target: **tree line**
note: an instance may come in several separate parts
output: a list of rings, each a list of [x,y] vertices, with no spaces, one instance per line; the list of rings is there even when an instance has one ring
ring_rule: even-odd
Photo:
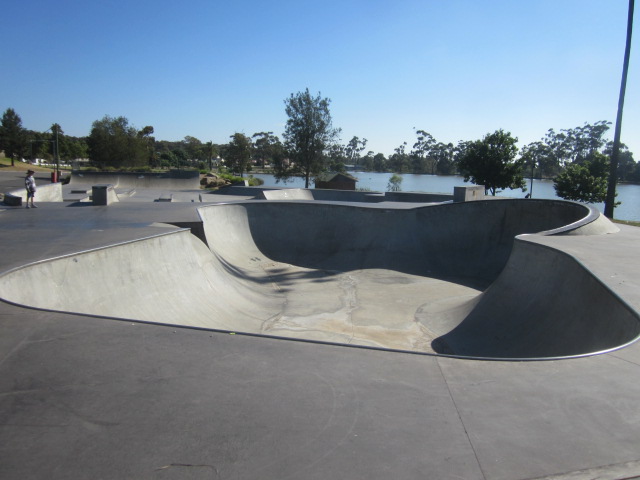
[[[526,188],[525,178],[553,178],[560,197],[591,202],[601,202],[606,191],[606,181],[612,144],[604,138],[612,123],[602,121],[557,131],[552,128],[539,140],[517,149],[518,138],[501,129],[476,140],[461,140],[457,144],[440,142],[424,129],[414,129],[415,138],[411,146],[405,141],[388,156],[367,149],[368,139],[355,136],[345,143],[340,142],[341,129],[333,127],[329,98],[313,95],[306,89],[284,100],[287,121],[282,140],[272,132],[257,132],[250,136],[237,132],[231,135],[228,144],[216,144],[188,136],[180,141],[156,140],[152,125],[137,129],[124,117],[104,117],[93,122],[89,137],[66,136],[59,124],[55,124],[44,133],[25,129],[18,114],[10,107],[4,112],[0,126],[0,147],[13,162],[20,158],[60,159],[64,163],[80,158],[88,158],[93,166],[99,169],[145,169],[194,167],[203,170],[221,166],[241,176],[257,167],[269,169],[279,181],[295,176],[303,176],[307,187],[312,178],[325,171],[343,172],[349,167],[362,171],[465,176],[465,180],[484,185],[488,193],[494,195],[503,189]],[[640,163],[634,161],[632,153],[623,144],[618,157],[618,181],[640,183]]]

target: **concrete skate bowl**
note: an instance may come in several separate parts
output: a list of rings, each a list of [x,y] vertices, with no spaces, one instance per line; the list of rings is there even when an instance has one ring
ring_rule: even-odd
[[[616,229],[591,209],[566,201],[500,200],[399,209],[306,202],[249,202],[206,206],[199,209],[208,246],[184,230],[40,262],[8,272],[0,278],[0,298],[15,304],[36,308],[257,335],[461,357],[523,360],[585,355],[616,349],[635,340],[640,333],[638,315],[577,261],[563,252],[528,241],[525,233],[545,235],[607,234]]]

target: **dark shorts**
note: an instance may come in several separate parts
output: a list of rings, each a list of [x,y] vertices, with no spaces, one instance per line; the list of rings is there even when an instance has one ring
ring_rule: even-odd
[[[27,190],[27,198],[31,198],[35,197],[35,192],[34,192]]]

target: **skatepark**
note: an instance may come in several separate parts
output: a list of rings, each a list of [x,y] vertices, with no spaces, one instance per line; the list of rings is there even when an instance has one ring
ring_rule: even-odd
[[[41,202],[37,210],[0,206],[2,253],[0,264],[0,366],[2,370],[0,468],[2,478],[257,478],[619,479],[640,475],[638,386],[640,318],[640,230],[612,223],[591,208],[571,202],[544,200],[415,201],[339,195],[320,201],[308,192],[264,193],[245,188],[223,194],[198,191],[191,180],[76,178],[61,188],[60,201]],[[114,200],[96,206],[90,198],[95,185],[112,185]]]

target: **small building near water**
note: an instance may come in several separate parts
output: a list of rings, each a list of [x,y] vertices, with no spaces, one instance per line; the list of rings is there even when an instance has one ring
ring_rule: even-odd
[[[351,190],[356,191],[356,186],[357,178],[345,173],[331,172],[319,174],[315,179],[315,189],[322,189]]]

